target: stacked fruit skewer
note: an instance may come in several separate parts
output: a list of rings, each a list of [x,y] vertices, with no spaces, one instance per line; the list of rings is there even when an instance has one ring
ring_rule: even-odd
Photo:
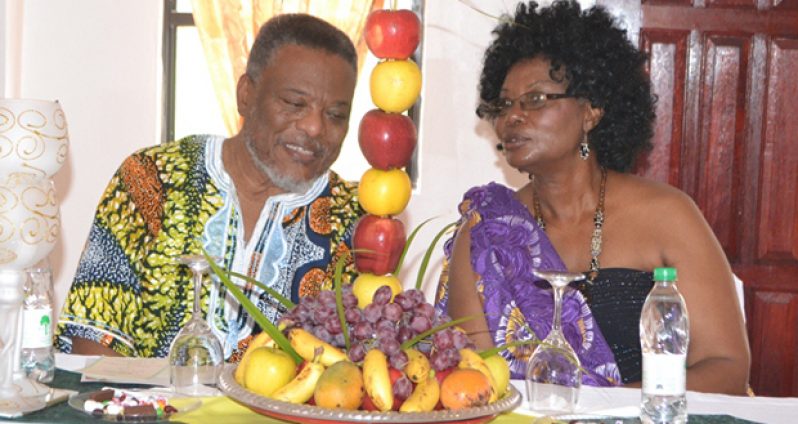
[[[235,372],[235,380],[247,389],[260,395],[287,402],[353,410],[417,412],[484,406],[502,397],[508,388],[510,373],[502,356],[494,354],[483,360],[465,333],[447,315],[439,315],[418,288],[404,291],[397,276],[407,244],[403,223],[394,217],[405,209],[411,194],[411,180],[403,169],[411,159],[417,140],[415,124],[404,114],[416,101],[421,89],[421,72],[409,57],[416,50],[420,37],[420,21],[411,10],[377,10],[369,16],[365,29],[366,42],[373,54],[382,61],[372,71],[370,88],[373,102],[378,108],[368,112],[362,119],[358,135],[361,149],[372,168],[365,172],[359,185],[359,202],[367,214],[356,224],[353,239],[355,266],[360,273],[351,286],[342,286],[338,277],[335,291],[323,291],[315,296],[306,296],[280,319],[278,328],[290,342],[290,353],[278,347],[266,331],[253,339]],[[302,359],[297,367],[296,358]]]

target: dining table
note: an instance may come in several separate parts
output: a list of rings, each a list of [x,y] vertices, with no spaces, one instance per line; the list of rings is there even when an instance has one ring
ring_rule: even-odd
[[[525,400],[515,409],[498,415],[489,422],[496,424],[530,424],[559,422],[572,423],[631,424],[640,422],[638,417],[641,394],[640,389],[620,387],[614,388],[603,388],[584,386],[580,390],[577,410],[570,414],[556,417],[543,417],[531,410]],[[733,396],[687,391],[688,421],[692,424],[745,424],[752,423],[785,424],[798,422],[798,398],[779,398],[759,396]],[[229,396],[199,397],[200,404],[198,408],[180,415],[172,423],[200,424],[286,423],[281,420],[259,414]],[[23,423],[102,423],[102,421],[70,406],[64,401],[17,418],[7,419],[0,418],[0,422]],[[108,386],[133,390],[153,387],[145,384],[127,384],[81,381],[81,370],[57,368],[51,387],[81,393],[95,391]],[[510,383],[521,393],[525,393],[525,381],[514,380]]]

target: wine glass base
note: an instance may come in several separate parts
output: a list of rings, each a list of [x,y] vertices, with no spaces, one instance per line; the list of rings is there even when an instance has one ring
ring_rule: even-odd
[[[20,373],[15,373],[13,383],[9,386],[0,389],[0,417],[12,418],[43,409],[47,406],[48,396],[52,390],[49,387],[35,381],[29,379]]]
[[[578,399],[579,388],[547,383],[542,383],[527,381],[527,390],[530,410],[539,413],[547,415],[555,415],[559,414],[572,413],[576,410]]]

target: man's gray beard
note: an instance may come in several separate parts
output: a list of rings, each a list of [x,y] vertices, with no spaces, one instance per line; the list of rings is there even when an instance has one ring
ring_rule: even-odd
[[[245,144],[250,155],[258,169],[276,186],[286,192],[302,194],[309,190],[318,176],[315,176],[311,179],[307,181],[298,180],[281,174],[276,170],[261,159],[256,152],[252,138],[245,134]]]

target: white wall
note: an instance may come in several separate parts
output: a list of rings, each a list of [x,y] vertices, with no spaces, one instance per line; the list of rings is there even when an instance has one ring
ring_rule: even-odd
[[[109,178],[124,157],[135,149],[159,142],[161,111],[160,73],[161,59],[162,5],[161,1],[117,0],[25,0],[24,7],[22,78],[22,97],[61,100],[69,125],[71,144],[68,162],[56,177],[62,213],[62,235],[52,259],[56,276],[56,291],[59,304],[68,288],[87,235],[96,203]],[[457,217],[456,207],[464,191],[473,186],[495,180],[518,188],[526,178],[507,166],[495,149],[492,130],[474,115],[477,96],[476,88],[483,51],[491,39],[490,32],[498,21],[474,10],[458,0],[427,0],[423,44],[423,65],[422,118],[420,128],[420,181],[408,207],[401,217],[408,231],[427,218],[438,217],[418,237],[404,270],[406,287],[414,284],[416,271],[421,255],[436,231]],[[473,0],[467,2],[494,16],[513,10],[515,1]],[[440,246],[424,284],[430,291],[436,284],[440,261]],[[6,2],[19,0],[0,0],[0,7]]]
[[[162,1],[112,0],[25,0],[23,14],[21,98],[59,99],[66,114],[70,138],[70,148],[66,164],[54,178],[61,205],[61,240],[50,258],[54,269],[57,302],[59,306],[69,286],[90,227],[93,213],[103,189],[123,158],[134,150],[160,141],[160,104]]]

